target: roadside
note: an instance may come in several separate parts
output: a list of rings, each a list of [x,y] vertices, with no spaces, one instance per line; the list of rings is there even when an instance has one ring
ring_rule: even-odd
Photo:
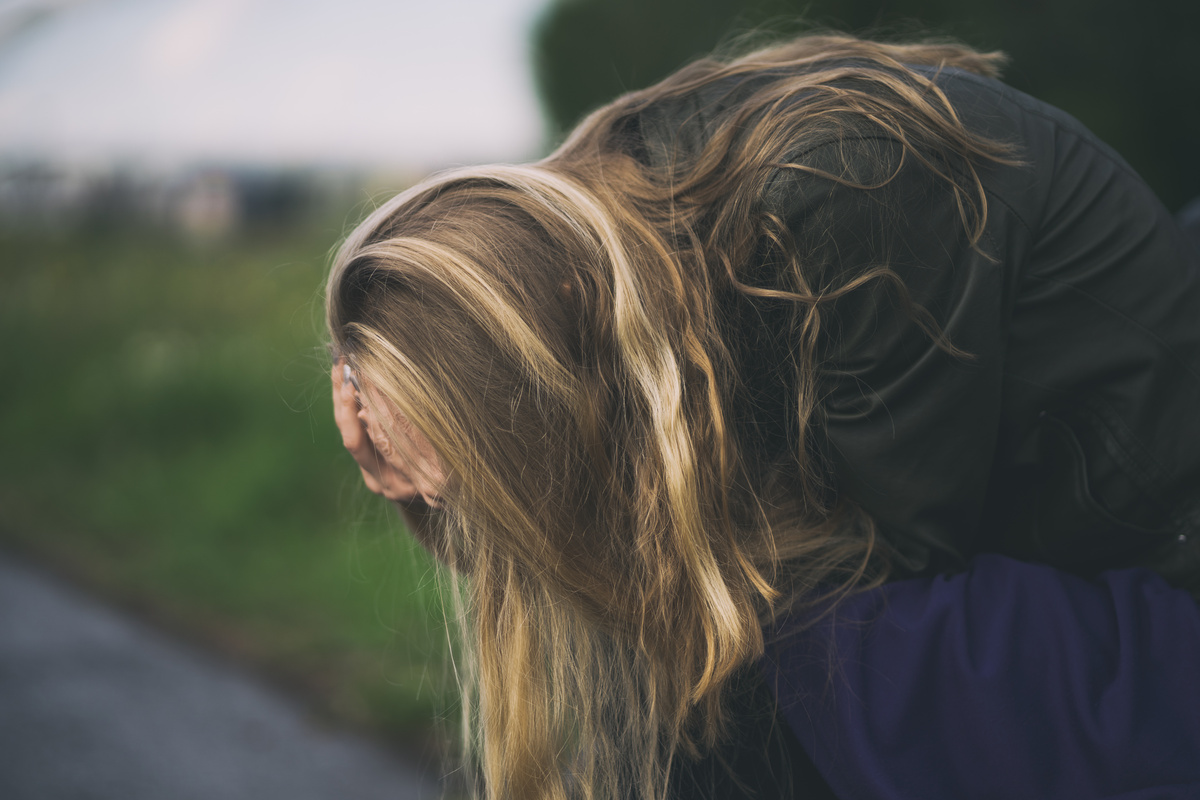
[[[208,800],[358,800],[431,800],[440,794],[435,781],[362,737],[321,725],[292,702],[256,679],[122,615],[20,561],[0,553],[0,797],[16,800]]]

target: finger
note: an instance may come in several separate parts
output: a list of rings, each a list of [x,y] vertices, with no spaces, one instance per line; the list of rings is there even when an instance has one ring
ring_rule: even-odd
[[[395,410],[390,419],[394,427],[385,431],[376,418],[375,411],[388,405],[386,399],[373,396],[375,402],[358,413],[366,427],[367,435],[391,471],[377,470],[377,474],[387,483],[391,482],[392,470],[402,486],[401,492],[405,498],[415,499],[419,495],[430,508],[441,508],[439,494],[446,481],[444,470],[431,443],[418,430],[405,415]]]
[[[335,420],[343,439],[343,444],[357,462],[368,489],[377,494],[384,494],[390,481],[382,474],[387,468],[366,430],[366,421],[362,413],[357,393],[353,385],[345,380],[343,362],[339,362],[332,370]]]
[[[361,422],[358,418],[358,402],[353,386],[345,382],[342,376],[342,367],[336,364],[332,372],[333,386],[333,401],[335,422],[343,438],[343,445],[352,452],[361,449],[366,442],[366,435]]]
[[[358,415],[364,425],[367,436],[373,446],[372,463],[364,470],[373,474],[382,488],[377,492],[392,500],[407,501],[412,499],[420,492],[410,476],[412,467],[404,456],[403,451],[398,451],[367,409],[362,409]]]
[[[419,493],[418,489],[405,474],[390,467],[386,463],[379,462],[378,467],[370,468],[360,465],[364,481],[369,490],[390,500],[400,502],[408,502],[415,498]]]
[[[390,439],[383,431],[368,408],[362,408],[357,415],[368,438],[375,449],[386,461],[393,462],[397,459]]]
[[[373,471],[364,466],[360,465],[360,470],[365,484],[370,492],[379,495],[386,496],[387,489],[384,483],[377,477]]]

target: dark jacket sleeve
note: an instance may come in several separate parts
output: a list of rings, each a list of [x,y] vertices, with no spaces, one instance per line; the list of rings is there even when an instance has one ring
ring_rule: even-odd
[[[1109,572],[1093,583],[1049,568],[995,556],[980,556],[967,572],[953,577],[902,581],[845,600],[831,619],[801,634],[783,630],[769,647],[764,666],[787,721],[834,792],[840,797],[884,800],[916,798],[1192,798],[1200,795],[1200,608],[1185,592],[1169,588],[1155,573],[1137,569]]]
[[[948,70],[937,79],[969,129],[1013,146],[1019,164],[980,164],[988,220],[982,236],[973,246],[952,190],[934,171],[884,138],[847,139],[793,157],[805,169],[781,169],[766,200],[786,221],[801,260],[818,281],[832,285],[875,266],[888,265],[904,281],[912,300],[929,310],[955,346],[972,356],[950,356],[914,324],[897,291],[880,281],[837,300],[831,307],[820,369],[823,445],[834,489],[872,514],[897,553],[902,572],[958,568],[976,552],[1000,552],[1084,573],[1135,563],[1200,533],[1200,273],[1197,256],[1153,194],[1123,161],[1069,116],[993,81]],[[814,169],[872,184],[894,174],[881,188],[861,190],[817,175]],[[1179,568],[1200,580],[1200,541],[1193,541],[1194,563]]]

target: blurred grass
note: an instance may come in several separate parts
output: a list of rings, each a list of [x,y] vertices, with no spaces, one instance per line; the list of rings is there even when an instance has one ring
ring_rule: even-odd
[[[320,343],[320,289],[329,249],[341,233],[341,220],[296,231],[261,231],[216,243],[191,242],[160,231],[115,228],[54,235],[10,232],[0,235],[0,335],[6,346],[0,402],[0,545],[50,563],[113,600],[201,638],[310,695],[321,711],[410,744],[427,742],[432,717],[452,704],[435,568],[388,508],[366,493],[332,423],[327,361]]]

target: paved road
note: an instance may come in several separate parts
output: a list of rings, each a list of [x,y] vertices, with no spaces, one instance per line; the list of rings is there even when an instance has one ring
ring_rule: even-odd
[[[438,795],[436,784],[359,737],[314,726],[300,708],[254,679],[99,605],[85,596],[17,562],[0,555],[0,798],[7,800],[355,800],[432,800]]]

